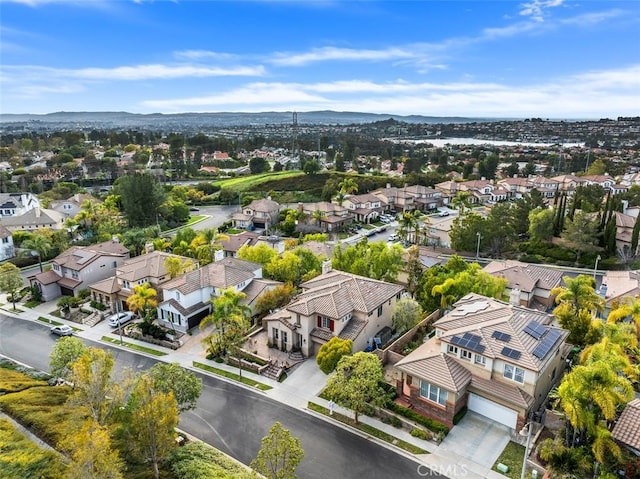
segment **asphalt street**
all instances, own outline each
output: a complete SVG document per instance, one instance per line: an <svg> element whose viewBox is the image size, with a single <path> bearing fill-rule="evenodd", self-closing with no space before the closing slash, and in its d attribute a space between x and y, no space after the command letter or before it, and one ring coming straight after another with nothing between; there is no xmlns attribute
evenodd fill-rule
<svg viewBox="0 0 640 479"><path fill-rule="evenodd" d="M196 409L182 414L180 427L189 433L218 448L245 463L249 463L256 455L260 447L260 441L274 422L279 421L301 440L306 456L296 472L301 479L366 478L377 479L426 477L442 477L414 461L350 431L312 415L270 399L262 393L210 376L199 374L203 379L205 386ZM0 354L42 370L48 371L49 355L57 337L50 334L47 325L0 315ZM86 341L90 345L113 351L117 370L127 367L137 371L146 370L158 361L142 355L105 345Z"/></svg>

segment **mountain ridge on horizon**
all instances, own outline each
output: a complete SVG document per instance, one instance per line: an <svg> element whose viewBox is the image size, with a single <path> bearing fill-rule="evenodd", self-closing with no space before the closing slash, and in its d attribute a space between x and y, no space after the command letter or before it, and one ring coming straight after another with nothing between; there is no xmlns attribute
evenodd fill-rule
<svg viewBox="0 0 640 479"><path fill-rule="evenodd" d="M0 113L0 123L6 123L32 121L48 122L83 121L105 121L110 122L117 121L153 119L175 120L186 119L195 120L199 119L211 121L216 120L223 124L280 124L293 122L293 111L280 112L276 111L254 112L195 112L173 113L132 113L124 111L59 111L41 114L25 113L21 114L9 113ZM510 118L480 118L455 116L447 117L443 116L405 115L323 110L319 111L296 112L298 124L336 124L367 123L391 119L407 123L453 123L490 122L504 120L510 120L517 121L522 119Z"/></svg>

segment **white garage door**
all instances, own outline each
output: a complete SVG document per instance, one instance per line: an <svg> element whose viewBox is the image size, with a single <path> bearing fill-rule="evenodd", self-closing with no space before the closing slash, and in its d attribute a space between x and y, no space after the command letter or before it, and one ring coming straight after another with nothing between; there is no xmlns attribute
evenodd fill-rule
<svg viewBox="0 0 640 479"><path fill-rule="evenodd" d="M467 404L468 409L514 429L516 428L517 420L517 412L511 409L472 393L469 393L468 406Z"/></svg>

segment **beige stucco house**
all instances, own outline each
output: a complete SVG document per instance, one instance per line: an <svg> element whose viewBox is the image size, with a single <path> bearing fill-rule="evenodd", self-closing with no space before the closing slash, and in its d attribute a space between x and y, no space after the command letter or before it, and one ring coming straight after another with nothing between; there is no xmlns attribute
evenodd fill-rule
<svg viewBox="0 0 640 479"><path fill-rule="evenodd" d="M63 295L74 296L80 291L99 281L106 279L115 274L116 269L124 264L125 260L131 255L128 249L117 241L113 240L89 246L73 246L53 259L50 270L39 273L30 278L30 285L41 289L43 301L50 301Z"/></svg>
<svg viewBox="0 0 640 479"><path fill-rule="evenodd" d="M418 412L452 427L455 414L465 407L518 431L542 405L551 389L559 380L564 370L566 357L571 347L565 343L568 332L553 325L553 316L545 313L470 293L455 304L453 310L434 323L436 335L394 365L400 375L397 388L400 398Z"/></svg>
<svg viewBox="0 0 640 479"><path fill-rule="evenodd" d="M188 271L195 269L198 265L193 259L165 252L154 251L132 258L128 259L120 266L116 270L114 275L106 279L90 285L91 296L93 300L105 305L113 311L123 311L128 309L126 299L134 293L134 287L147 283L155 289L158 294L156 301L162 301L162 290L160 286L171 279L166 270L165 263L166 259L172 257L179 258Z"/></svg>
<svg viewBox="0 0 640 479"><path fill-rule="evenodd" d="M263 293L283 283L262 278L262 265L230 257L221 259L183 275L161 285L163 301L158 304L158 323L163 326L184 332L198 325L203 318L211 313L212 304L211 299L221 295L224 289L232 288L247 295L243 302L253 311L257 298Z"/></svg>
<svg viewBox="0 0 640 479"><path fill-rule="evenodd" d="M265 317L269 341L282 350L298 350L305 356L314 355L322 345L335 336L353 341L353 351L361 351L372 345L375 337L383 328L391 326L391 316L394 305L401 297L404 288L399 285L376 280L340 271L328 271L313 279L301 284L302 292L284 308Z"/></svg>

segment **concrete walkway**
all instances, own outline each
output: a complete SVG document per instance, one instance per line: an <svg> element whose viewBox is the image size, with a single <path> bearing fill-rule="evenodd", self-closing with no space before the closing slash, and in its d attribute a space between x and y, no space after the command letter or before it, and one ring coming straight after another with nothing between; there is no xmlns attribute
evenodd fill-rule
<svg viewBox="0 0 640 479"><path fill-rule="evenodd" d="M508 440L508 432L502 437L498 434L493 434L482 439L482 434L474 441L465 434L455 433L458 428L463 433L467 427L464 422L474 420L473 414L468 414L450 434L448 438L440 445L413 437L405 430L399 429L368 416L360 416L360 421L405 442L426 450L430 454L414 455L398 447L370 436L329 417L307 409L309 401L328 408L328 402L318 396L325 387L327 377L317 366L314 360L310 359L298 365L287 379L281 383L247 371L243 371L243 376L273 387L262 394L277 401L308 413L365 437L416 461L422 470L423 476L425 471L433 471L449 477L464 477L468 479L505 479L505 476L490 470L492 464L502 451ZM211 373L192 367L195 361L237 374L237 368L213 361L207 360L198 335L183 337L186 343L177 351L129 338L123 337L125 343L135 344L165 353L162 357L138 351L139 354L147 355L161 361L178 363L184 367L206 375ZM9 316L39 322L38 317L46 318L54 322L66 324L78 329L76 336L101 343L103 335L118 339L118 335L103 321L92 327L83 325L52 316L50 313L56 309L56 301L41 304L32 309L16 304L23 311L18 313L11 310L12 305L6 303L6 295L0 295L3 313ZM336 405L334 411L352 418L354 413ZM256 389L220 376L215 377L257 391ZM109 346L132 350L116 343L109 343Z"/></svg>

